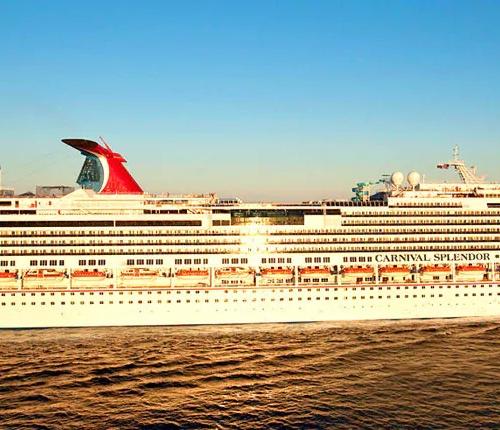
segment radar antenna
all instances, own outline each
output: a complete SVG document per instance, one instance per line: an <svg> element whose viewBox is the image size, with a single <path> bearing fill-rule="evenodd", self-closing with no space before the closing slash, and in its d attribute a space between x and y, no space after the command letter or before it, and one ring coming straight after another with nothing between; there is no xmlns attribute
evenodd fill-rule
<svg viewBox="0 0 500 430"><path fill-rule="evenodd" d="M484 176L477 176L475 167L467 167L464 161L460 159L459 145L455 145L453 148L453 160L446 163L441 163L437 165L437 168L442 169L448 169L451 167L455 169L463 183L470 184L479 184L484 182Z"/></svg>

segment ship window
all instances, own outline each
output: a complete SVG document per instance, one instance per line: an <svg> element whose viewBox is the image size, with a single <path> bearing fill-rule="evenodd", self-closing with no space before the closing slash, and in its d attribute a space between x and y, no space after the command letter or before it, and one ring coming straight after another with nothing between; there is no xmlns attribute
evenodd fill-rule
<svg viewBox="0 0 500 430"><path fill-rule="evenodd" d="M182 259L175 259L175 262L174 263L178 265L178 264L182 264Z"/></svg>
<svg viewBox="0 0 500 430"><path fill-rule="evenodd" d="M30 266L36 266L37 264L37 260L30 260Z"/></svg>

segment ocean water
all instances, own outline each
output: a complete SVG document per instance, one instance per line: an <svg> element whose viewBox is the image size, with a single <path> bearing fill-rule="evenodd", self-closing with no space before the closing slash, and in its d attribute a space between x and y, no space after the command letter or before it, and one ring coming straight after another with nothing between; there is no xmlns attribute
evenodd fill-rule
<svg viewBox="0 0 500 430"><path fill-rule="evenodd" d="M500 321L474 320L438 320L428 321L243 325L227 326L56 329L0 331L0 428L81 429L167 429L186 428L243 429L272 428L455 429L500 428Z"/></svg>

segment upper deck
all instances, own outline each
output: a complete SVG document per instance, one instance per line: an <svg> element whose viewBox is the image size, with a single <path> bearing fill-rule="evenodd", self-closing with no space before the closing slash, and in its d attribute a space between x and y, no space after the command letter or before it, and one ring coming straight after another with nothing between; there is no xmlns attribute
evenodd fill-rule
<svg viewBox="0 0 500 430"><path fill-rule="evenodd" d="M407 185L403 185L404 175L399 172L394 173L377 200L356 201L342 200L325 200L296 203L247 203L237 199L219 199L216 194L183 195L167 194L151 194L144 192L123 165L125 159L114 151L103 141L103 145L83 139L63 139L65 143L79 150L86 158L77 180L82 188L61 197L26 197L16 196L0 197L0 219L11 220L13 215L18 219L45 219L52 218L73 220L115 217L150 219L209 219L208 225L238 225L254 223L263 224L304 225L312 224L339 225L338 216L370 216L387 213L404 216L425 214L439 216L449 211L494 211L500 208L500 183L485 183L483 178L476 175L475 169L466 167L464 162L458 159L458 150L454 149L454 160L439 164L439 168L455 167L461 179L462 183L421 183L419 173L411 172L407 178ZM435 210L430 213L422 210Z"/></svg>

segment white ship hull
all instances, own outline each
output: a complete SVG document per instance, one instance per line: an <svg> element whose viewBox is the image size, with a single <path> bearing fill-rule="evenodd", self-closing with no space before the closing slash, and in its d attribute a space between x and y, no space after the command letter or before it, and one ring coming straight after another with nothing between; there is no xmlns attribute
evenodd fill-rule
<svg viewBox="0 0 500 430"><path fill-rule="evenodd" d="M87 156L77 182L84 188L62 197L0 197L0 328L212 324L471 317L500 317L500 184L485 184L457 158L441 167L456 167L464 183L419 184L415 171L408 175L408 186L403 186L404 175L396 171L379 200L363 199L365 183L358 183L357 201L312 201L293 204L275 203L243 203L239 199L221 200L215 194L183 196L146 194L124 167L124 159L105 145L82 139L67 139L63 141Z"/></svg>
<svg viewBox="0 0 500 430"><path fill-rule="evenodd" d="M438 318L475 317L500 317L500 287L498 283L480 284L455 284L449 285L387 286L357 287L303 287L281 288L195 289L100 291L48 291L4 292L0 298L2 317L0 321L0 328L74 327L85 326L112 326L224 324L331 321Z"/></svg>

